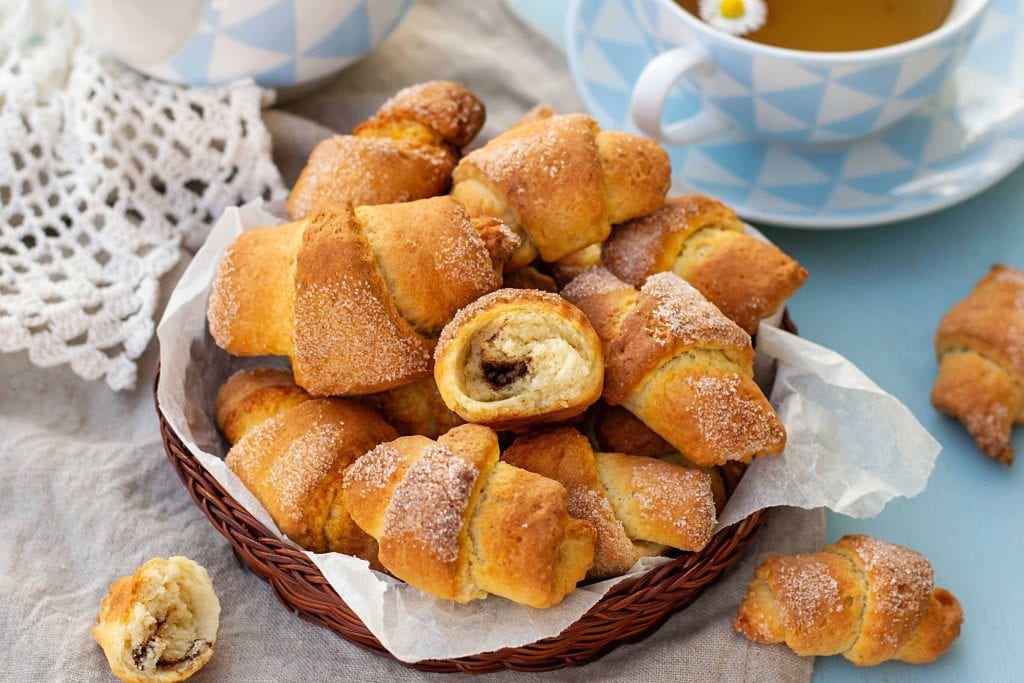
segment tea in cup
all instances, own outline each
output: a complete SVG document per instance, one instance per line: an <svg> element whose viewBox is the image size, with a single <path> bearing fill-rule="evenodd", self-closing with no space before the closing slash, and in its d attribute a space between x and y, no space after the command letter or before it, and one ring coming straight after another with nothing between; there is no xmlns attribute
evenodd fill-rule
<svg viewBox="0 0 1024 683"><path fill-rule="evenodd" d="M693 13L698 4L693 0L630 0L642 31L658 55L645 66L632 91L631 116L639 129L670 144L684 144L721 135L734 128L761 139L803 143L840 142L869 135L895 123L935 96L964 54L976 32L989 0L831 0L827 3L804 0L770 0L765 26L741 38L711 26ZM697 94L703 106L686 119L664 123L661 113L667 94L677 85Z"/></svg>

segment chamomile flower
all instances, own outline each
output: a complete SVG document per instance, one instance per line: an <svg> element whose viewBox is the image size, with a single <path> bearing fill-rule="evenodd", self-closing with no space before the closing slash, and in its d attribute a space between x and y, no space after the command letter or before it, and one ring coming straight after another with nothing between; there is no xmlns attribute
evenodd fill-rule
<svg viewBox="0 0 1024 683"><path fill-rule="evenodd" d="M764 25L767 18L767 8L765 0L700 0L699 7L701 19L711 26L733 35L740 36L756 31Z"/></svg>

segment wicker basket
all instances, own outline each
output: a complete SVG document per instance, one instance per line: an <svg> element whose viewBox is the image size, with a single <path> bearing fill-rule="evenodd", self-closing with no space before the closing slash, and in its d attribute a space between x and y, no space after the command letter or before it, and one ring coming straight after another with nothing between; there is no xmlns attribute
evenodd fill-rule
<svg viewBox="0 0 1024 683"><path fill-rule="evenodd" d="M668 617L690 604L735 561L763 524L767 514L762 511L716 534L708 546L698 553L686 553L640 577L622 582L613 588L580 619L558 635L528 645L454 659L422 661L405 665L422 671L481 673L503 670L542 671L587 664L621 644L640 640L658 628ZM279 601L305 619L325 627L364 649L391 656L331 587L315 565L298 549L278 539L231 497L186 448L167 423L157 404L162 439L166 454L188 491L216 529L228 539L239 559L270 584ZM786 315L782 327L795 332L795 328Z"/></svg>

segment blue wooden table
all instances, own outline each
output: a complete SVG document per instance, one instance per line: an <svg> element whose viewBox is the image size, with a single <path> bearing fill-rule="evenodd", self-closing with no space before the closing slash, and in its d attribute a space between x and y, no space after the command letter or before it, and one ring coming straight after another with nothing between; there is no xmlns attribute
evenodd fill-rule
<svg viewBox="0 0 1024 683"><path fill-rule="evenodd" d="M818 658L815 668L815 683L842 683L888 681L929 683L943 681L962 683L1024 681L1024 574L1024 539L1020 528L1024 517L1024 425L1018 429L1013 442L1021 460L1012 469L983 457L960 424L935 412L928 399L938 369L932 345L936 328L945 311L968 294L974 284L998 261L1024 270L1024 171L1023 167L997 185L965 203L933 215L888 226L848 231L813 231L758 227L811 272L808 280L789 305L802 335L844 354L883 387L906 404L943 447L926 491L914 498L893 500L875 519L859 520L832 514L828 516L829 541L848 533L864 533L916 549L930 559L936 569L936 583L954 592L964 607L965 621L961 638L939 661L926 667L894 663L859 669L840 657ZM508 0L508 5L557 44L562 44L566 3L543 0Z"/></svg>
<svg viewBox="0 0 1024 683"><path fill-rule="evenodd" d="M1022 460L1011 469L982 456L960 424L939 414L930 406L929 393L938 369L932 346L936 327L946 310L965 295L994 262L1002 262L1024 270L1024 167L988 191L956 207L923 218L887 226L850 231L816 232L764 228L764 233L811 271L808 281L789 304L802 335L842 353L908 406L943 447L925 492L912 499L897 499L873 519L859 520L831 514L827 517L829 541L847 533L865 533L916 549L926 555L936 568L936 583L950 589L964 605L965 621L961 640L939 661L925 668L891 663L872 669L859 669L840 658L819 658L815 671L815 681L1024 681L1024 591L1020 583L1024 554L1021 526L1024 517L1024 427L1018 429L1013 442Z"/></svg>

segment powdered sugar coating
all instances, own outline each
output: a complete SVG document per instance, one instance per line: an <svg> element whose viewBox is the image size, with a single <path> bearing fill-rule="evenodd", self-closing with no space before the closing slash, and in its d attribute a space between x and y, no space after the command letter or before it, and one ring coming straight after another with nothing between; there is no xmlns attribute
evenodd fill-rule
<svg viewBox="0 0 1024 683"><path fill-rule="evenodd" d="M408 467L402 480L394 489L384 519L384 536L396 542L409 544L445 563L453 563L458 560L461 548L460 537L465 524L468 505L479 473L478 469L442 444L431 444L425 448L419 458Z"/></svg>
<svg viewBox="0 0 1024 683"><path fill-rule="evenodd" d="M631 483L637 508L650 524L675 530L676 541L670 545L686 550L702 549L710 541L716 519L716 513L709 475L698 470L670 465L666 463L645 458L639 458L633 461L639 463L633 469Z"/></svg>
<svg viewBox="0 0 1024 683"><path fill-rule="evenodd" d="M595 576L609 576L626 572L637 560L637 553L622 524L616 517L613 508L604 494L595 488L579 485L566 485L568 513L571 517L587 521L594 526L596 533L596 542L594 554L594 566L591 571Z"/></svg>
<svg viewBox="0 0 1024 683"><path fill-rule="evenodd" d="M594 267L585 271L571 280L562 290L561 296L572 303L593 297L599 297L619 291L631 289L630 285L624 282L603 267Z"/></svg>
<svg viewBox="0 0 1024 683"><path fill-rule="evenodd" d="M400 453L391 443L381 443L365 453L350 466L345 474L346 489L357 491L360 498L377 498L386 490L398 469L399 465L402 460Z"/></svg>
<svg viewBox="0 0 1024 683"><path fill-rule="evenodd" d="M868 609L886 622L886 628L873 629L875 636L894 648L900 645L916 626L929 603L934 581L934 569L923 555L907 548L865 536L847 536L838 544L853 550L860 559L868 578L871 599Z"/></svg>
<svg viewBox="0 0 1024 683"><path fill-rule="evenodd" d="M646 327L657 344L666 345L676 342L687 346L710 347L716 346L750 348L751 344L749 336L723 314L691 285L674 273L664 272L650 276L640 290L641 294L652 298L657 302L651 313L651 323Z"/></svg>
<svg viewBox="0 0 1024 683"><path fill-rule="evenodd" d="M776 558L772 568L772 585L781 613L783 624L788 631L813 632L822 628L824 622L830 618L829 614L840 614L844 609L838 582L832 574L832 567L818 553Z"/></svg>

